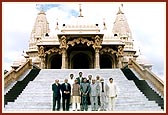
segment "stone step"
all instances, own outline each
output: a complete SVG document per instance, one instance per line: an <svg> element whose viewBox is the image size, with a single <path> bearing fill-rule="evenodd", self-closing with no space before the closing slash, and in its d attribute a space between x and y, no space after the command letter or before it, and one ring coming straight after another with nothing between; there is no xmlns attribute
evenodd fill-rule
<svg viewBox="0 0 168 115"><path fill-rule="evenodd" d="M51 105L52 105L52 99L48 99L50 100L40 100L32 102L29 102L34 100L22 101L15 101L14 104L7 105L7 106L18 105L20 106L24 104L25 105L30 106L28 105L34 104L38 106L40 102L41 103L43 104L47 103ZM131 100L133 101L116 101L116 105L127 105L138 104L136 105L142 104L140 105L145 104L153 106L158 107L158 106L155 102L151 102L145 103L145 101L135 101ZM125 104L122 104L123 103Z"/></svg>
<svg viewBox="0 0 168 115"><path fill-rule="evenodd" d="M120 104L116 104L115 110L122 110L120 111L127 110L139 110L140 108L145 109L149 108L148 109L156 111L157 110L161 111L162 110L158 107L150 105L142 104L126 104L124 105ZM29 105L27 102L24 106L22 103L22 106L20 106L15 104L16 108L15 106L15 110L17 109L22 110L22 109L26 110L27 109L32 110L36 110L40 109L43 110L43 109L47 110L51 110L52 108L52 104L48 103L45 103L45 105L41 103L36 104L37 103L32 103L35 105ZM10 109L14 106L9 106L7 107L6 108L6 109ZM70 105L70 111L72 111L72 107ZM89 111L91 107L89 105ZM127 107L129 106L130 108ZM37 105L39 104L39 106ZM38 106L35 106L36 105Z"/></svg>
<svg viewBox="0 0 168 115"><path fill-rule="evenodd" d="M50 111L51 113L52 107L52 84L54 83L55 79L59 79L61 84L63 82L65 77L69 78L70 73L72 73L76 76L78 76L79 72L82 71L84 76L88 77L87 76L91 74L94 77L98 75L102 76L105 80L105 82L108 82L109 77L113 77L114 81L117 85L118 92L118 96L116 100L116 110L119 111L132 111L130 110L137 111L141 111L143 110L148 111L148 110L152 111L156 110L158 111L162 111L160 107L153 101L149 101L136 86L134 82L132 81L127 80L127 79L124 75L120 69L101 69L97 70L93 69L85 70L79 70L67 69L63 70L51 69L42 69L39 74L34 80L35 81L31 81L15 101L16 102L10 102L6 105L4 109L7 111L22 111L20 110L27 111ZM89 110L91 110L91 108L89 105ZM71 111L72 107L70 107Z"/></svg>
<svg viewBox="0 0 168 115"><path fill-rule="evenodd" d="M47 90L49 89L52 90L52 85L38 85L32 84L34 85L28 85L25 89L25 90L29 89L40 90L40 88L44 88L44 90L48 89ZM124 86L126 87L121 86L117 86L117 89L120 90L125 90L129 91L134 90L138 91L139 89L138 90L135 86L134 88L131 84L131 86Z"/></svg>

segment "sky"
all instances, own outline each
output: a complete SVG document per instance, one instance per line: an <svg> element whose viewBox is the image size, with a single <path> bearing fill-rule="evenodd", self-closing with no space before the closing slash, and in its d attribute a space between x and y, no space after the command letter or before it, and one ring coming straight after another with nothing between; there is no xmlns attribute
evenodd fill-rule
<svg viewBox="0 0 168 115"><path fill-rule="evenodd" d="M3 69L10 70L12 65L13 61L19 59L24 51L28 48L30 36L38 13L42 8L45 11L51 32L54 32L56 21L58 21L60 26L61 24L71 21L79 15L79 2L73 3L63 3L65 4L57 3L37 3L39 4L33 3L6 3L8 2L2 4L2 16L3 14L2 21L3 21L2 30L3 37L2 38L2 45L3 49L2 52L3 56L2 60L3 64ZM145 60L153 65L152 71L162 79L165 77L166 51L165 46L166 48L166 3L162 2L139 3L137 2L122 2L123 6L123 11L127 19L127 21L131 30L134 43L134 47L138 52L139 48L141 53L144 56ZM108 31L112 31L113 24L115 20L117 11L118 13L118 7L122 4L119 2L112 2L108 3L81 3L82 11L83 16L87 17L91 22L102 24L104 17L107 27Z"/></svg>

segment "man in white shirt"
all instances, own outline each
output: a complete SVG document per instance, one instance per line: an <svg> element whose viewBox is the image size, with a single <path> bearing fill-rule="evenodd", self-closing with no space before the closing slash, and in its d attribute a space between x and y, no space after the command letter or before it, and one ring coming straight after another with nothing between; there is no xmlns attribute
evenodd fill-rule
<svg viewBox="0 0 168 115"><path fill-rule="evenodd" d="M113 82L113 78L109 78L109 82L106 86L107 93L108 99L108 107L110 111L113 111L115 108L115 100L117 96L117 90L116 86Z"/></svg>
<svg viewBox="0 0 168 115"><path fill-rule="evenodd" d="M96 77L96 83L100 86L101 85L100 82L100 76L98 74ZM98 105L100 106L101 105L100 98L100 94L98 94Z"/></svg>
<svg viewBox="0 0 168 115"><path fill-rule="evenodd" d="M72 86L74 83L75 78L74 80L74 74L70 74L69 78L70 77L68 80L68 82L71 86L71 92L72 92ZM72 93L71 93L70 102L71 105L72 103Z"/></svg>

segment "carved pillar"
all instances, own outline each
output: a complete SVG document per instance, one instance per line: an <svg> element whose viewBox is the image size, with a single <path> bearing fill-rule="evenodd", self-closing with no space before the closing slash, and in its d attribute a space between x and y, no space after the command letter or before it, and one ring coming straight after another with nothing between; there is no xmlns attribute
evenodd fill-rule
<svg viewBox="0 0 168 115"><path fill-rule="evenodd" d="M118 60L118 67L121 68L122 68L123 64L122 65L123 53L123 47L122 46L118 46L118 50L117 54Z"/></svg>
<svg viewBox="0 0 168 115"><path fill-rule="evenodd" d="M65 69L66 69L66 62L67 64L66 59L66 49L62 49L62 67L60 68Z"/></svg>
<svg viewBox="0 0 168 115"><path fill-rule="evenodd" d="M44 51L44 47L42 46L40 46L38 53L39 56L41 60L40 67L41 69L45 69L45 57L46 55Z"/></svg>
<svg viewBox="0 0 168 115"><path fill-rule="evenodd" d="M60 48L62 51L62 67L60 68L65 69L66 69L66 66L68 62L67 61L66 56L67 58L67 53L66 49L67 49L66 37L64 36L62 36L60 40Z"/></svg>
<svg viewBox="0 0 168 115"><path fill-rule="evenodd" d="M121 68L122 68L123 64L122 66L122 56L119 56L118 59L118 67Z"/></svg>
<svg viewBox="0 0 168 115"><path fill-rule="evenodd" d="M100 63L99 50L97 47L95 50L95 68L98 69L100 68Z"/></svg>
<svg viewBox="0 0 168 115"><path fill-rule="evenodd" d="M100 69L100 59L99 50L103 47L101 46L102 40L98 35L95 37L95 41L93 47L95 50L95 69Z"/></svg>
<svg viewBox="0 0 168 115"><path fill-rule="evenodd" d="M40 64L41 68L41 69L45 69L45 57L41 57L41 66Z"/></svg>

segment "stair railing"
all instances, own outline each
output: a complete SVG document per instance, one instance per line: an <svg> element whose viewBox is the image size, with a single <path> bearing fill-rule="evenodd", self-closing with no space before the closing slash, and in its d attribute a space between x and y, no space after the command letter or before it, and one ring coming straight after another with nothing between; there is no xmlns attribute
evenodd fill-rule
<svg viewBox="0 0 168 115"><path fill-rule="evenodd" d="M129 59L128 67L131 68L133 68L140 76L142 78L145 80L147 80L152 83L153 86L159 91L162 96L164 96L164 84L163 80L162 80L151 71L149 69L145 68L145 69L141 66L134 60L133 59Z"/></svg>
<svg viewBox="0 0 168 115"><path fill-rule="evenodd" d="M16 69L17 70L13 69L6 74L4 76L4 88L5 88L11 83L14 81L16 81L18 78L19 80L19 78L26 70L31 69L32 69L32 60L31 59L27 59L27 61L18 68Z"/></svg>

